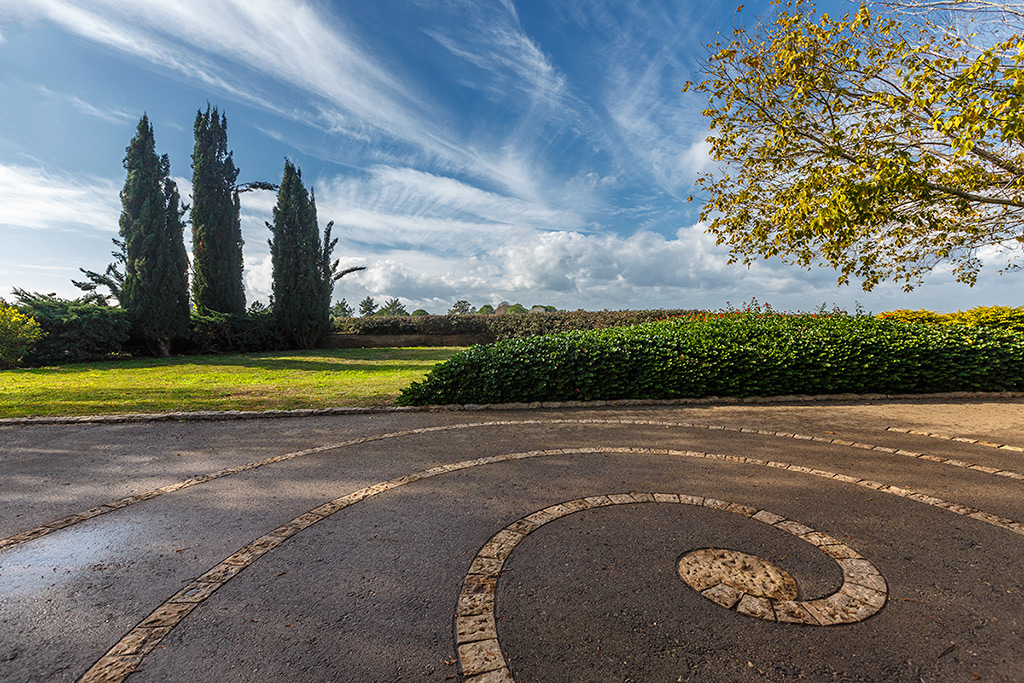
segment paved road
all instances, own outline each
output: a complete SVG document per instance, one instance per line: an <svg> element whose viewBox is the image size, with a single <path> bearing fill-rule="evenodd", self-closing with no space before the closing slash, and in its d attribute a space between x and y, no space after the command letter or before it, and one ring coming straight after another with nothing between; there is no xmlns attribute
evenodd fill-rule
<svg viewBox="0 0 1024 683"><path fill-rule="evenodd" d="M0 427L0 581L0 679L4 681L171 680L447 681L470 681L913 680L1024 680L1024 401L964 402L924 400L841 404L404 413L265 420Z"/></svg>

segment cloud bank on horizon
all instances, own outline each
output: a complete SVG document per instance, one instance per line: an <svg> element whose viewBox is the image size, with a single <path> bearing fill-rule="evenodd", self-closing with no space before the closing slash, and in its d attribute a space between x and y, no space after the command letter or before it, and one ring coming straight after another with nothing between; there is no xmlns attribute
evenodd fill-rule
<svg viewBox="0 0 1024 683"><path fill-rule="evenodd" d="M276 180L286 156L301 166L306 180L315 187L321 221L334 220L341 264L369 266L337 284L335 299L399 297L410 306L443 313L458 298L480 305L504 300L571 308L715 307L756 297L780 308L813 308L823 303L850 306L856 300L873 309L923 305L941 310L990 303L1016 303L1012 277L985 273L973 290L938 272L910 297L887 285L868 295L855 288L837 288L831 271L795 269L776 262L734 266L698 223L699 201L685 202L698 174L710 168L700 99L679 89L696 75L704 45L742 20L733 6L669 0L565 0L527 3L510 0L382 0L372 3L316 3L303 0L134 0L25 0L0 4L0 97L10 104L0 111L0 291L2 297L14 286L71 295L78 267L103 270L117 229L123 151L143 110L155 123L158 151L168 154L183 197L189 194L192 119L208 101L225 112L241 180ZM248 298L266 300L271 291L266 227L275 198L269 192L242 195ZM768 3L748 3L742 18L752 20Z"/></svg>

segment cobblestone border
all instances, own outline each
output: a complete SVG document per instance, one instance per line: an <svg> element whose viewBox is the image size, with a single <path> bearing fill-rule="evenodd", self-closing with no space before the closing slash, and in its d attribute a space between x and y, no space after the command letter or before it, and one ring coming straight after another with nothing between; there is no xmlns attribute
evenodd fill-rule
<svg viewBox="0 0 1024 683"><path fill-rule="evenodd" d="M249 543L192 581L146 617L93 665L80 679L80 683L118 683L128 678L150 652L158 646L161 640L193 610L233 577L292 536L355 503L396 487L467 468L514 460L560 455L605 454L626 454L665 455L724 461L764 466L848 483L906 498L980 521L1024 536L1024 523L997 516L980 510L916 492L912 490L851 476L774 461L693 451L682 451L636 447L588 447L538 450L491 456L433 467L366 487L327 502L297 517Z"/></svg>
<svg viewBox="0 0 1024 683"><path fill-rule="evenodd" d="M252 411L206 411L155 413L135 413L83 416L53 416L0 418L0 426L27 425L158 422L165 421L216 421L279 418L308 417L406 412L450 412L496 410L523 410L610 407L720 405L788 404L894 400L1011 399L1024 397L1024 392L946 392L923 394L839 394L730 397L717 397L665 399L635 399L487 404L462 404L415 406L340 407L307 409Z"/></svg>
<svg viewBox="0 0 1024 683"><path fill-rule="evenodd" d="M0 551L41 537L53 532L106 513L163 495L266 465L363 443L418 434L482 427L539 424L587 424L653 426L745 433L824 443L905 456L1021 481L1024 481L1024 473L900 449L831 438L772 430L700 423L630 419L572 418L490 421L428 427L367 436L301 450L227 468L105 503L0 540ZM891 427L888 431L900 431Z"/></svg>
<svg viewBox="0 0 1024 683"><path fill-rule="evenodd" d="M586 497L549 506L515 521L496 533L479 551L467 572L456 610L456 645L461 672L469 683L489 683L515 680L501 650L496 628L495 607L498 579L504 563L521 541L544 525L577 512L609 506L633 504L683 504L720 510L755 520L791 534L816 547L839 563L844 584L831 595L809 601L775 600L746 593L725 583L717 583L702 590L694 586L704 597L725 608L748 616L773 622L825 626L859 622L877 613L886 603L888 587L885 580L872 563L847 545L828 535L772 512L728 501L677 493L634 492Z"/></svg>
<svg viewBox="0 0 1024 683"><path fill-rule="evenodd" d="M886 428L886 431L923 436L949 441L980 445L1015 452L1024 453L1024 447L996 443L968 437L956 436L940 433L930 432L891 426Z"/></svg>

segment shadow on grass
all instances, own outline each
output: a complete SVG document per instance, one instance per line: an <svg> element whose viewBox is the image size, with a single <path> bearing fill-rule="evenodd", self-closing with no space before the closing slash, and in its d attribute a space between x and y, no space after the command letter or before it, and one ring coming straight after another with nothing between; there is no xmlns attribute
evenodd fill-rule
<svg viewBox="0 0 1024 683"><path fill-rule="evenodd" d="M227 367L239 367L264 370L292 370L310 372L370 372L383 370L388 362L419 361L416 365L403 364L394 366L394 369L413 370L427 370L435 364L446 360L461 349L453 347L419 348L337 349L305 351L290 351L275 353L178 356L167 358L142 358L20 369L15 372L31 375L70 374L112 370L124 370L194 366ZM367 361L355 364L351 361Z"/></svg>

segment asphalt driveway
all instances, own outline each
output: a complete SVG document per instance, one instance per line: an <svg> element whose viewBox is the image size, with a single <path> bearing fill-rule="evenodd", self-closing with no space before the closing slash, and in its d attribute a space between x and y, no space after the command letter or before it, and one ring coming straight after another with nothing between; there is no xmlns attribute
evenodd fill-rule
<svg viewBox="0 0 1024 683"><path fill-rule="evenodd" d="M282 419L0 426L0 681L148 680L470 681L913 680L1024 681L1024 400L865 401L785 405L402 412Z"/></svg>

